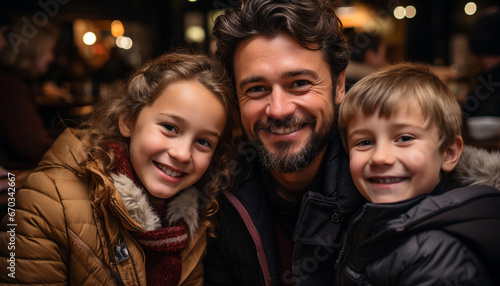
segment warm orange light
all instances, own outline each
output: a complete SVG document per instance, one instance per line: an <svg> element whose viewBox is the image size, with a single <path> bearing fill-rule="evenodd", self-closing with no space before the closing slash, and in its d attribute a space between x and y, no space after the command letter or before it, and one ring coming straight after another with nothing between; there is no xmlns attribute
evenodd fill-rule
<svg viewBox="0 0 500 286"><path fill-rule="evenodd" d="M362 7L347 6L349 7L338 7L336 12L344 27L345 28L361 27L371 20L372 18L369 13L370 12Z"/></svg>
<svg viewBox="0 0 500 286"><path fill-rule="evenodd" d="M111 24L111 32L113 36L117 38L117 37L125 35L124 34L124 27L121 21L117 20L114 20Z"/></svg>

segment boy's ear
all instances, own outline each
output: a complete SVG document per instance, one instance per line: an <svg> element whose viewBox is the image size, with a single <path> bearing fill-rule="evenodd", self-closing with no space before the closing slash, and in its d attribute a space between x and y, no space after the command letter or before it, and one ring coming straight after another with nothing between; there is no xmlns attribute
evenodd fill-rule
<svg viewBox="0 0 500 286"><path fill-rule="evenodd" d="M120 132L123 137L128 138L131 136L132 131L131 120L130 120L123 115L119 117L119 128Z"/></svg>
<svg viewBox="0 0 500 286"><path fill-rule="evenodd" d="M338 105L342 102L345 96L345 78L346 80L345 70L339 74L337 81L336 91L335 102Z"/></svg>
<svg viewBox="0 0 500 286"><path fill-rule="evenodd" d="M445 149L444 153L444 157L441 169L445 172L450 172L454 169L458 162L460 158L463 148L463 141L462 137L457 135L453 143Z"/></svg>

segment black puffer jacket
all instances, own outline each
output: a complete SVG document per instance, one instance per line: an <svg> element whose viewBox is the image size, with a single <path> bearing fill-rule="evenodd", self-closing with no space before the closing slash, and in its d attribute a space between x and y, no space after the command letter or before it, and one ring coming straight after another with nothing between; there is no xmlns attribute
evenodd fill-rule
<svg viewBox="0 0 500 286"><path fill-rule="evenodd" d="M241 162L240 184L226 197L221 196L217 228L217 240L209 244L205 261L205 285L236 285L240 286L273 285L282 285L283 277L279 277L276 241L273 226L273 216L269 201L265 193L266 185L264 177L269 175L260 168L254 149L247 146L240 150L252 162ZM328 148L323 161L323 177L322 188L309 190L303 197L294 235L293 273L283 278L289 281L293 281L293 285L332 285L335 281L334 267L347 223L352 215L365 201L355 189L350 176L347 155L336 137Z"/></svg>
<svg viewBox="0 0 500 286"><path fill-rule="evenodd" d="M498 242L500 238L500 192L495 188L487 186L470 186L443 190L440 184L430 195L423 195L404 202L389 204L376 204L366 203L354 218L336 267L338 285L500 285L500 246ZM486 162L496 157L496 167L490 168L484 173L493 178L500 169L500 159L497 154L489 154L476 150L472 151L477 162ZM492 166L482 165L471 166L469 159L472 150L468 149L464 158L469 168L479 168L483 170ZM465 176L462 168L460 176L463 181ZM473 170L469 169L470 173L477 175ZM495 187L496 182L489 180Z"/></svg>

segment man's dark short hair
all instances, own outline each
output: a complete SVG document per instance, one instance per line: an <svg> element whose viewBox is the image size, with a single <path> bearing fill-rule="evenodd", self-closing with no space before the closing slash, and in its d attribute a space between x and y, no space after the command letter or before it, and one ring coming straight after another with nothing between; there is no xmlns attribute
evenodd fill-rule
<svg viewBox="0 0 500 286"><path fill-rule="evenodd" d="M329 64L333 83L337 82L338 75L346 68L350 55L343 33L343 26L328 1L313 0L243 0L240 6L228 9L216 19L213 33L217 40L217 46L216 57L221 61L228 71L234 85L234 56L236 49L241 42L251 37L259 35L272 38L281 33L286 33L296 40L299 44L308 49L322 51L325 61Z"/></svg>

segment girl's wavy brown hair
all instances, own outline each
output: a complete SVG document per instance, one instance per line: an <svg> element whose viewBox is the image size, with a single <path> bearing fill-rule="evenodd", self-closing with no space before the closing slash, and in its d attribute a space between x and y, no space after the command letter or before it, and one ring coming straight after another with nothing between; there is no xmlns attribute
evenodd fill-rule
<svg viewBox="0 0 500 286"><path fill-rule="evenodd" d="M128 151L129 145L129 139L122 136L119 130L119 119L122 115L126 119L135 121L143 108L152 104L167 86L175 82L186 80L195 80L200 83L219 99L226 111L228 120L220 140L212 158L210 166L202 177L195 185L201 193L200 211L201 219L209 228L209 234L213 235L214 224L213 217L219 208L215 197L219 191L231 188L234 182L230 167L234 164L236 153L233 143L233 132L235 121L236 102L230 91L228 80L223 69L218 62L203 54L199 54L183 51L175 51L161 56L149 62L135 72L129 79L125 88L120 92L101 98L95 105L93 112L81 127L84 131L81 139L85 146L89 158L78 172L79 176L89 182L91 197L96 205L108 204L110 197L110 186L106 186L110 182L99 174L109 175L114 166L114 153L104 146L111 141L116 142Z"/></svg>

